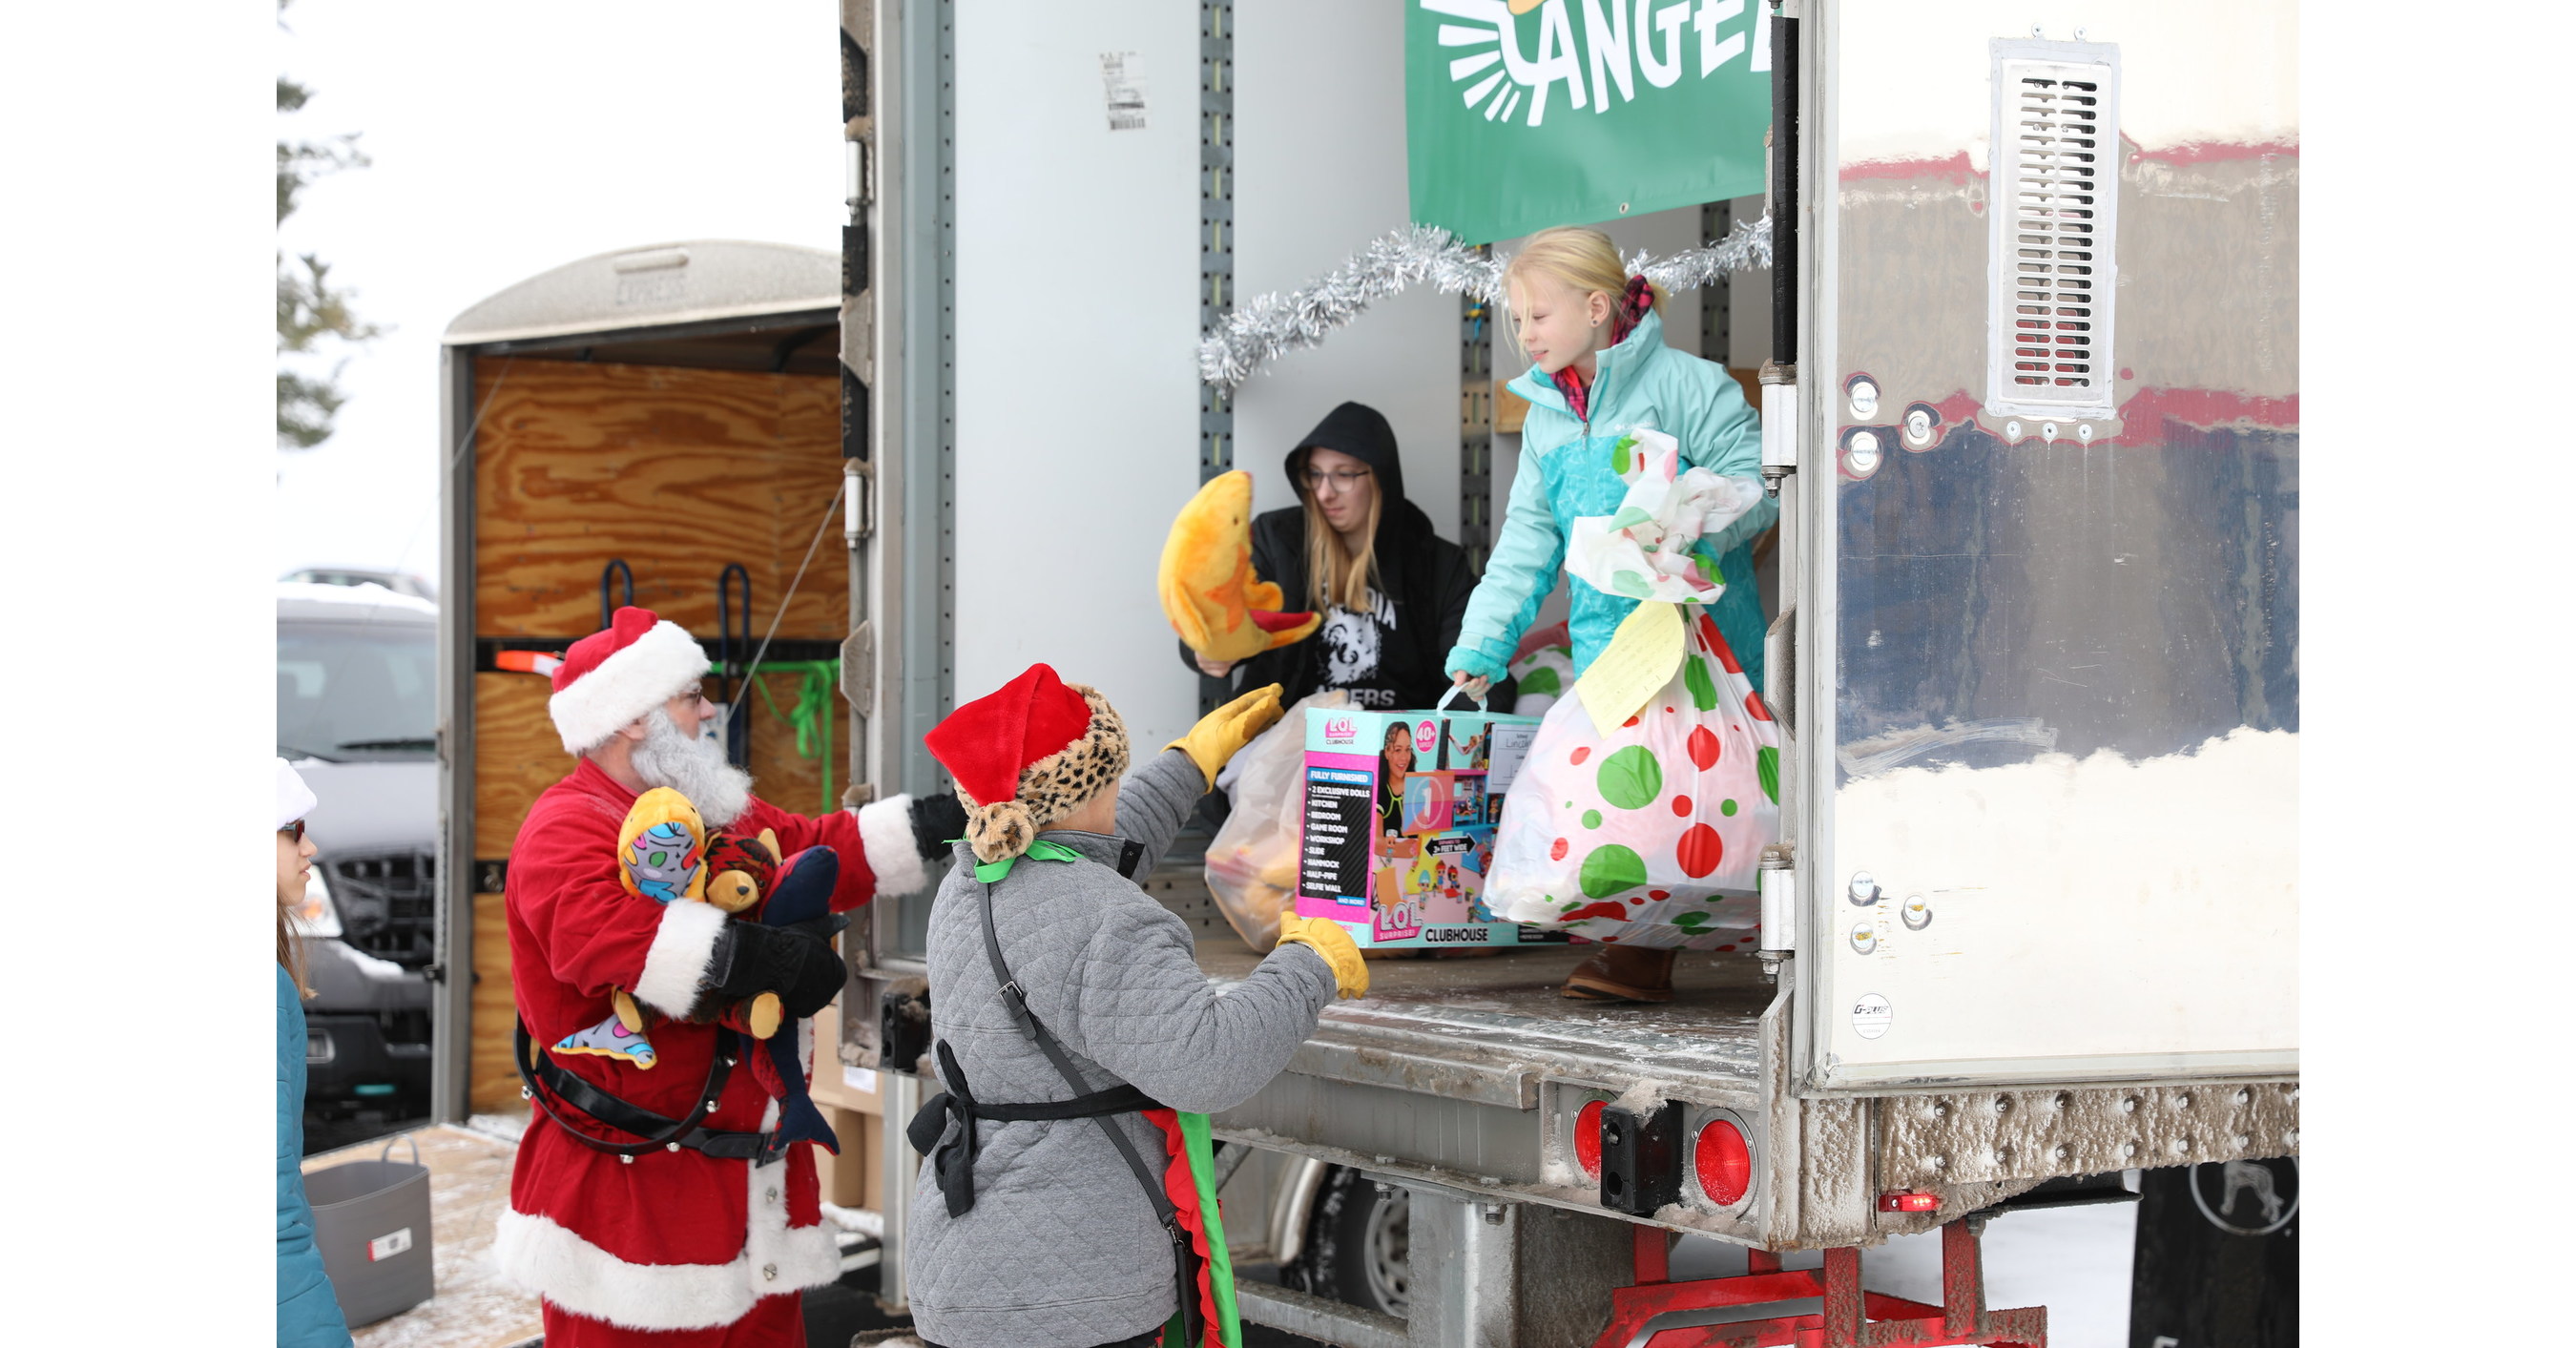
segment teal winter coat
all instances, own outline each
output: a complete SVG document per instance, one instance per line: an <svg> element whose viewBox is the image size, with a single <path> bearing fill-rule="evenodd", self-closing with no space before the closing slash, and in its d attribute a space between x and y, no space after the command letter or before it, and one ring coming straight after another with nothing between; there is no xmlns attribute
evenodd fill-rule
<svg viewBox="0 0 2576 1348"><path fill-rule="evenodd" d="M1676 438L1683 462L1726 476L1760 476L1759 420L1724 367L1664 345L1660 316L1650 311L1623 340L1597 356L1597 374L1586 397L1588 418L1578 419L1554 382L1533 367L1510 383L1510 389L1529 402L1517 472L1496 543L1468 606L1446 668L1499 680L1556 579L1566 555L1566 524L1577 517L1613 515L1628 487L1611 468L1610 449L1627 430L1652 427ZM1710 610L1755 688L1762 689L1764 621L1749 545L1777 519L1776 502L1766 497L1755 508L1693 549L1717 562L1726 589ZM1638 602L1572 579L1569 611L1574 673L1582 674Z"/></svg>
<svg viewBox="0 0 2576 1348"><path fill-rule="evenodd" d="M342 1348L353 1341L314 1242L313 1217L302 1179L302 1112L306 1083L306 1023L299 991L286 969L277 969L277 1278L276 1341L280 1348Z"/></svg>

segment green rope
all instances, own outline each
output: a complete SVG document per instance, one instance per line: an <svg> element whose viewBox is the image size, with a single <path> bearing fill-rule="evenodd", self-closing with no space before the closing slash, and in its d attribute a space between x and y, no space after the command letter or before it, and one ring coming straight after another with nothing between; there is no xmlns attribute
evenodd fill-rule
<svg viewBox="0 0 2576 1348"><path fill-rule="evenodd" d="M761 672L802 673L797 701L791 711L781 711L766 682L756 674L751 679L771 713L794 730L797 755L821 761L822 804L818 813L827 815L838 806L833 787L832 754L835 686L841 668L837 660L769 663Z"/></svg>

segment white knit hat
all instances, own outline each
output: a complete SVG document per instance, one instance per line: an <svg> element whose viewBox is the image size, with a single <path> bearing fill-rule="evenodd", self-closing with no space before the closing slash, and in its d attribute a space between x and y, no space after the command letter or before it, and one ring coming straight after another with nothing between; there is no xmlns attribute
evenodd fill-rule
<svg viewBox="0 0 2576 1348"><path fill-rule="evenodd" d="M276 827L281 830L306 816L318 803L317 797L283 757L275 759L276 783Z"/></svg>
<svg viewBox="0 0 2576 1348"><path fill-rule="evenodd" d="M677 624L659 619L652 611L631 606L617 610L608 629L575 642L554 674L549 713L567 752L581 755L706 675L711 665L702 646Z"/></svg>

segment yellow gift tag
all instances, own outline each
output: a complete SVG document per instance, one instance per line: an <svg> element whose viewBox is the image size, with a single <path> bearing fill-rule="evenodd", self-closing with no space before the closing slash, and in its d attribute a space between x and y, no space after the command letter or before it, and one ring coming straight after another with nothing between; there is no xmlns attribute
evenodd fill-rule
<svg viewBox="0 0 2576 1348"><path fill-rule="evenodd" d="M1619 626L1609 644L1577 681L1577 690L1599 733L1606 734L1626 721L1674 676L1684 654L1685 630L1678 606L1667 602L1643 601Z"/></svg>

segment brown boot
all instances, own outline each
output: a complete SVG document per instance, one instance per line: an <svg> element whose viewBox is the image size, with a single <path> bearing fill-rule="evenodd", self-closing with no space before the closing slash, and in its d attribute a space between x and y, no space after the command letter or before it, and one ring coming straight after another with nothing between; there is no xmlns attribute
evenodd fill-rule
<svg viewBox="0 0 2576 1348"><path fill-rule="evenodd" d="M1569 974L1562 994L1571 999L1640 1002L1663 1002L1671 999L1675 950L1606 944Z"/></svg>

